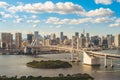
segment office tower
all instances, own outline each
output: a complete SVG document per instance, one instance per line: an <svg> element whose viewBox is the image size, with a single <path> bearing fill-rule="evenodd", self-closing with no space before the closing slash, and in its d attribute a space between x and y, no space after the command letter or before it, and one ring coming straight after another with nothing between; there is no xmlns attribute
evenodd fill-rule
<svg viewBox="0 0 120 80"><path fill-rule="evenodd" d="M51 40L49 39L45 39L44 44L46 46L50 46L51 44Z"/></svg>
<svg viewBox="0 0 120 80"><path fill-rule="evenodd" d="M100 44L99 45L100 41L100 40L99 36L92 36L91 38L91 42L92 42L94 46L99 46Z"/></svg>
<svg viewBox="0 0 120 80"><path fill-rule="evenodd" d="M85 48L86 46L86 37L80 37L80 42L79 43L81 48Z"/></svg>
<svg viewBox="0 0 120 80"><path fill-rule="evenodd" d="M60 32L60 43L63 43L63 36L64 36L63 32Z"/></svg>
<svg viewBox="0 0 120 80"><path fill-rule="evenodd" d="M40 46L39 39L39 32L37 31L35 31L33 36L31 46L34 47L39 47Z"/></svg>
<svg viewBox="0 0 120 80"><path fill-rule="evenodd" d="M33 34L27 34L27 41L31 44L33 36Z"/></svg>
<svg viewBox="0 0 120 80"><path fill-rule="evenodd" d="M120 47L120 34L119 34L117 35L116 35L114 39L114 43L116 47Z"/></svg>
<svg viewBox="0 0 120 80"><path fill-rule="evenodd" d="M112 37L114 36L111 35L107 35L107 36L108 48L111 48L112 46L113 41L112 43Z"/></svg>
<svg viewBox="0 0 120 80"><path fill-rule="evenodd" d="M56 35L55 34L51 34L50 37L51 41L52 40L56 39Z"/></svg>
<svg viewBox="0 0 120 80"><path fill-rule="evenodd" d="M15 41L16 49L20 49L22 46L21 47L22 43L22 33L17 32L16 34L15 32Z"/></svg>
<svg viewBox="0 0 120 80"><path fill-rule="evenodd" d="M90 40L89 33L86 33L86 47L88 47L90 43Z"/></svg>
<svg viewBox="0 0 120 80"><path fill-rule="evenodd" d="M84 37L84 34L82 32L80 37Z"/></svg>
<svg viewBox="0 0 120 80"><path fill-rule="evenodd" d="M79 32L75 32L75 36L78 37L79 37Z"/></svg>
<svg viewBox="0 0 120 80"><path fill-rule="evenodd" d="M34 38L38 38L39 33L40 32L36 31L34 33Z"/></svg>
<svg viewBox="0 0 120 80"><path fill-rule="evenodd" d="M11 33L1 33L1 48L5 49L9 49L12 48L13 36Z"/></svg>
<svg viewBox="0 0 120 80"><path fill-rule="evenodd" d="M107 38L103 38L102 41L102 47L104 48L108 48L108 42Z"/></svg>
<svg viewBox="0 0 120 80"><path fill-rule="evenodd" d="M62 33L64 32L60 32L60 39L62 40L64 34Z"/></svg>
<svg viewBox="0 0 120 80"><path fill-rule="evenodd" d="M89 38L90 37L88 32L87 34L86 32L86 38Z"/></svg>

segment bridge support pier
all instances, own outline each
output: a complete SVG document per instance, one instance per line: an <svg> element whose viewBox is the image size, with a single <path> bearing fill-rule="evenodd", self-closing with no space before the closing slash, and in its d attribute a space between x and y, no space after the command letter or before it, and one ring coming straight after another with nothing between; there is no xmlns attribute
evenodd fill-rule
<svg viewBox="0 0 120 80"><path fill-rule="evenodd" d="M113 63L113 59L111 59L111 68L115 67L114 66Z"/></svg>
<svg viewBox="0 0 120 80"><path fill-rule="evenodd" d="M104 67L107 68L107 55L105 55L104 63Z"/></svg>
<svg viewBox="0 0 120 80"><path fill-rule="evenodd" d="M100 64L100 59L98 57L92 56L91 56L85 52L83 52L83 63L91 66L99 66Z"/></svg>

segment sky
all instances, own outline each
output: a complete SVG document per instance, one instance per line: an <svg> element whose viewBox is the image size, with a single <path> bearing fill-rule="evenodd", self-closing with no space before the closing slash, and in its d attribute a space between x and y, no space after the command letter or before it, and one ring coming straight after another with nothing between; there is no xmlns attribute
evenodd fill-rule
<svg viewBox="0 0 120 80"><path fill-rule="evenodd" d="M30 33L35 31L39 31L41 35L45 34L44 35L48 34L55 33L59 36L59 32L65 32L63 33L69 36L74 35L75 31L76 32L82 33L84 29L86 33L90 33L90 35L95 35L104 36L108 34L112 34L115 35L120 33L120 0L0 0L0 32L10 32L14 34L16 32L21 32L24 34Z"/></svg>

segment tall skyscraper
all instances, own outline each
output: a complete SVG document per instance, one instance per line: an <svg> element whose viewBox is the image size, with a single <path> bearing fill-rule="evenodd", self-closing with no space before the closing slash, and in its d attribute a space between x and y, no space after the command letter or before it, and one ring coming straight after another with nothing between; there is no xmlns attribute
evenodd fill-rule
<svg viewBox="0 0 120 80"><path fill-rule="evenodd" d="M37 31L34 32L34 37L37 38L38 38L39 32Z"/></svg>
<svg viewBox="0 0 120 80"><path fill-rule="evenodd" d="M16 49L18 49L22 47L21 44L22 46L22 33L17 32L16 34L15 32L15 43Z"/></svg>
<svg viewBox="0 0 120 80"><path fill-rule="evenodd" d="M64 42L63 41L63 36L64 36L63 32L60 32L60 43Z"/></svg>
<svg viewBox="0 0 120 80"><path fill-rule="evenodd" d="M86 46L86 37L80 37L80 42L79 43L81 48L85 48Z"/></svg>
<svg viewBox="0 0 120 80"><path fill-rule="evenodd" d="M86 33L86 47L88 47L90 43L90 38L89 33Z"/></svg>
<svg viewBox="0 0 120 80"><path fill-rule="evenodd" d="M114 36L111 35L107 35L107 36L108 48L111 48L112 46L113 41L112 43L112 37Z"/></svg>
<svg viewBox="0 0 120 80"><path fill-rule="evenodd" d="M12 48L13 36L11 33L1 33L1 48L8 49Z"/></svg>
<svg viewBox="0 0 120 80"><path fill-rule="evenodd" d="M64 32L60 32L60 38L61 40L64 34L62 33Z"/></svg>
<svg viewBox="0 0 120 80"><path fill-rule="evenodd" d="M87 34L86 32L86 38L89 38L90 37L88 32Z"/></svg>
<svg viewBox="0 0 120 80"><path fill-rule="evenodd" d="M33 34L27 34L27 41L31 44L33 36Z"/></svg>
<svg viewBox="0 0 120 80"><path fill-rule="evenodd" d="M100 44L99 45L100 41L100 40L99 36L93 36L91 37L91 41L94 45L95 46L99 46Z"/></svg>
<svg viewBox="0 0 120 80"><path fill-rule="evenodd" d="M120 34L119 34L117 35L116 35L114 39L114 43L116 47L120 47Z"/></svg>
<svg viewBox="0 0 120 80"><path fill-rule="evenodd" d="M51 34L50 37L51 41L52 40L56 39L56 35L55 34Z"/></svg>
<svg viewBox="0 0 120 80"><path fill-rule="evenodd" d="M78 37L79 37L79 32L75 32L75 36Z"/></svg>

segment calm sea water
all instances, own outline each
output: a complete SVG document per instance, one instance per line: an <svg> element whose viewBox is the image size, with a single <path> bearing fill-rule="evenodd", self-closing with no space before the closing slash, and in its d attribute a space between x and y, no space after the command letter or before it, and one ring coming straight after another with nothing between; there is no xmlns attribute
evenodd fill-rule
<svg viewBox="0 0 120 80"><path fill-rule="evenodd" d="M64 69L38 69L27 67L26 64L27 62L35 60L54 60L52 59L57 60L55 59L60 60L64 60L69 61L70 59L70 54L68 53L63 53L61 54L45 54L45 55L43 54L39 55L39 58L36 58L32 56L18 55L0 55L0 75L15 76L15 75L22 76L24 75L29 76L29 75L38 76L42 75L43 76L56 76L60 73L63 73L65 75L69 74L82 73L87 73L94 77L95 79L96 80L120 80L120 59L116 60L114 60L114 67L112 70L110 67L110 60L108 60L108 67L106 70L104 67L104 59L101 59L101 66L99 67L92 67L87 65L83 65L82 62L82 61L79 63L72 63L73 67L72 68ZM113 54L120 54L120 50L104 50L106 51L102 51L105 52ZM82 60L82 57L81 58Z"/></svg>

